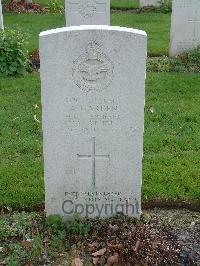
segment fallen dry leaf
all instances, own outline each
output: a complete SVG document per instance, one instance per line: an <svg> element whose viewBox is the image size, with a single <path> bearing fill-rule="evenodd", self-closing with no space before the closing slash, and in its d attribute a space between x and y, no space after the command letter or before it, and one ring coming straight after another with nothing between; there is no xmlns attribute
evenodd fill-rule
<svg viewBox="0 0 200 266"><path fill-rule="evenodd" d="M34 104L34 109L39 109L39 106L36 104Z"/></svg>
<svg viewBox="0 0 200 266"><path fill-rule="evenodd" d="M96 248L97 249L99 247L99 243L97 242L92 242L94 243L89 244L91 243L88 244L89 248L90 253L91 252L94 252Z"/></svg>
<svg viewBox="0 0 200 266"><path fill-rule="evenodd" d="M140 239L138 240L137 241L134 247L133 248L133 249L136 253L138 249L140 244Z"/></svg>
<svg viewBox="0 0 200 266"><path fill-rule="evenodd" d="M113 230L113 231L117 231L119 228L119 226L117 225L113 225L109 224L109 228Z"/></svg>
<svg viewBox="0 0 200 266"><path fill-rule="evenodd" d="M36 115L34 115L34 120L35 122L40 123L40 121L38 120Z"/></svg>
<svg viewBox="0 0 200 266"><path fill-rule="evenodd" d="M155 112L154 107L150 107L149 111L152 113L154 113Z"/></svg>
<svg viewBox="0 0 200 266"><path fill-rule="evenodd" d="M122 243L116 244L111 244L109 243L107 244L109 248L118 249L122 249L123 248L123 244Z"/></svg>
<svg viewBox="0 0 200 266"><path fill-rule="evenodd" d="M92 253L92 257L93 255L95 257L104 255L106 251L106 248L102 248L104 249L100 249L99 251Z"/></svg>
<svg viewBox="0 0 200 266"><path fill-rule="evenodd" d="M93 264L96 265L99 263L99 257L94 257L93 260Z"/></svg>
<svg viewBox="0 0 200 266"><path fill-rule="evenodd" d="M83 266L83 263L80 258L76 258L72 260L71 266Z"/></svg>
<svg viewBox="0 0 200 266"><path fill-rule="evenodd" d="M32 246L33 245L32 242L26 240L22 240L24 241L21 241L21 246L26 249L30 249Z"/></svg>
<svg viewBox="0 0 200 266"><path fill-rule="evenodd" d="M120 254L116 253L114 255L109 257L107 260L107 262L105 266L112 266L114 264L119 262L119 255Z"/></svg>
<svg viewBox="0 0 200 266"><path fill-rule="evenodd" d="M25 266L32 266L33 265L31 261L27 262Z"/></svg>
<svg viewBox="0 0 200 266"><path fill-rule="evenodd" d="M99 243L97 242L92 242L94 243L89 244L91 243L88 243L88 246L92 248L100 246L99 245Z"/></svg>

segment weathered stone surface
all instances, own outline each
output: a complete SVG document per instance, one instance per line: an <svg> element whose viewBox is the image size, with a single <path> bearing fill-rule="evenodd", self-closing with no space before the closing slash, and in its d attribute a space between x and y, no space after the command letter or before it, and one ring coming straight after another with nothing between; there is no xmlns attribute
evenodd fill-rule
<svg viewBox="0 0 200 266"><path fill-rule="evenodd" d="M0 1L0 30L3 30L4 29L3 20L3 16L2 9L1 0Z"/></svg>
<svg viewBox="0 0 200 266"><path fill-rule="evenodd" d="M110 0L65 0L66 11L65 12L66 16L66 20L67 26L91 25L110 25Z"/></svg>
<svg viewBox="0 0 200 266"><path fill-rule="evenodd" d="M173 2L173 6L171 24L171 31L170 50L170 54L171 56L175 56L184 52L195 48L200 45L200 0L174 0Z"/></svg>
<svg viewBox="0 0 200 266"><path fill-rule="evenodd" d="M160 0L140 0L140 7L151 6L159 7L161 3Z"/></svg>
<svg viewBox="0 0 200 266"><path fill-rule="evenodd" d="M145 85L146 45L146 32L126 28L103 26L81 26L79 27L70 27L47 31L40 34L40 47L42 94L44 149L46 205L47 215L54 214L60 214L69 219L74 213L79 213L83 216L109 216L119 211L132 216L139 216L141 211L141 191L144 114Z"/></svg>

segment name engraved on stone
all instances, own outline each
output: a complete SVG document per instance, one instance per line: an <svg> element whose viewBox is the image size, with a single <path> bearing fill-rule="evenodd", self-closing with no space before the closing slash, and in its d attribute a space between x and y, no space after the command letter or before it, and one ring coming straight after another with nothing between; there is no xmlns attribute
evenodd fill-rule
<svg viewBox="0 0 200 266"><path fill-rule="evenodd" d="M74 65L72 71L72 73L73 79L75 83L81 90L85 92L96 91L102 90L108 87L111 82L113 78L113 70L114 68L113 64L107 56L103 53L101 49L102 49L101 45L97 42L95 41L91 41L86 49L86 52L79 57L79 58L74 61Z"/></svg>
<svg viewBox="0 0 200 266"><path fill-rule="evenodd" d="M95 97L90 100L87 105L83 106L80 97L75 97L71 98L65 98L68 105L68 110L66 115L66 119L65 119L68 131L74 131L81 130L82 132L86 132L90 130L96 131L99 127L103 127L105 130L112 126L120 126L121 120L121 113L122 111L120 98L101 98ZM86 113L88 118L87 120L85 117Z"/></svg>
<svg viewBox="0 0 200 266"><path fill-rule="evenodd" d="M99 159L104 159L108 160L110 159L110 155L97 155L96 152L96 148L95 137L92 137L92 154L90 155L83 155L77 154L79 160L80 159L91 159L92 161L92 182L93 186L95 186L96 176L96 160Z"/></svg>

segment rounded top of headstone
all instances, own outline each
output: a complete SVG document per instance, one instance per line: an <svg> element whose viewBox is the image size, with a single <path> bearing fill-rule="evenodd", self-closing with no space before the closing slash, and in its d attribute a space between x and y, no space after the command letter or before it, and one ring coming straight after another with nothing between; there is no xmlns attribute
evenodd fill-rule
<svg viewBox="0 0 200 266"><path fill-rule="evenodd" d="M83 25L79 26L76 26L64 27L50 30L44 31L39 34L40 37L45 36L52 34L56 34L66 32L78 31L91 30L98 30L113 31L124 32L136 34L140 35L147 36L146 32L141 30L130 28L116 26L98 25Z"/></svg>

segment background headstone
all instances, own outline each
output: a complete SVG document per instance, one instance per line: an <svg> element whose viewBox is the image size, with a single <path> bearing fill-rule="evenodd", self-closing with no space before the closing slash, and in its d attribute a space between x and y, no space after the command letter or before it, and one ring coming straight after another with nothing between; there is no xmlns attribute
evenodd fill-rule
<svg viewBox="0 0 200 266"><path fill-rule="evenodd" d="M175 56L184 52L195 48L200 45L200 0L174 0L173 3L172 15L171 24L171 31L170 50L170 54L171 56Z"/></svg>
<svg viewBox="0 0 200 266"><path fill-rule="evenodd" d="M144 109L145 89L145 72L147 45L145 32L126 28L103 26L81 26L79 27L70 27L47 31L40 34L40 49L43 117L44 151L45 173L46 209L47 215L60 214L68 218L77 212L83 216L90 214L90 216L109 216L117 212L122 212L136 217L140 216L141 206L142 161L143 147Z"/></svg>
<svg viewBox="0 0 200 266"><path fill-rule="evenodd" d="M0 30L3 30L4 28L3 22L3 18L2 7L1 0L0 1Z"/></svg>
<svg viewBox="0 0 200 266"><path fill-rule="evenodd" d="M140 0L140 7L150 6L159 7L161 4L160 0Z"/></svg>
<svg viewBox="0 0 200 266"><path fill-rule="evenodd" d="M66 22L67 26L91 25L110 25L110 0L65 0L65 4L66 10L65 9L66 18Z"/></svg>

